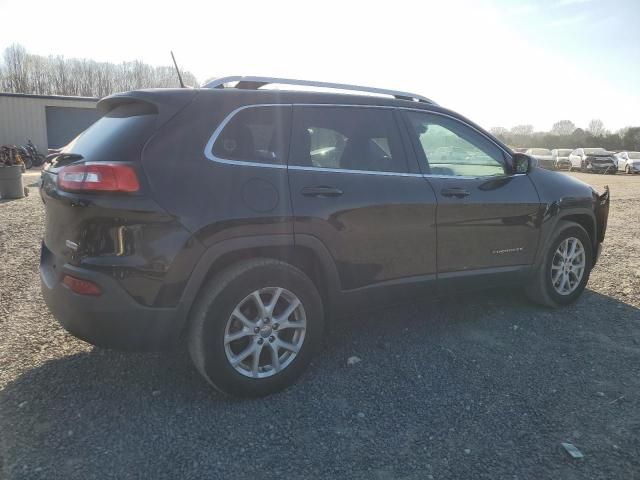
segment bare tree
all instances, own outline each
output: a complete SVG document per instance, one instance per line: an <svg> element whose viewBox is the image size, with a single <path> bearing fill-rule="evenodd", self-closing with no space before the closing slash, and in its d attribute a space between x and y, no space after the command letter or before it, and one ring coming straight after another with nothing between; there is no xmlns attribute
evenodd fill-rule
<svg viewBox="0 0 640 480"><path fill-rule="evenodd" d="M554 123L550 133L557 135L571 135L575 131L576 127L572 121L568 120L561 120Z"/></svg>
<svg viewBox="0 0 640 480"><path fill-rule="evenodd" d="M518 125L511 128L510 133L514 135L519 135L528 136L533 134L534 130L534 129L533 125L528 124L526 125Z"/></svg>
<svg viewBox="0 0 640 480"><path fill-rule="evenodd" d="M497 137L504 137L510 132L504 127L493 127L490 129L490 133Z"/></svg>
<svg viewBox="0 0 640 480"><path fill-rule="evenodd" d="M12 44L4 50L4 59L6 80L9 87L10 91L22 91L28 89L28 81L27 64L26 60L27 54L25 48L18 44Z"/></svg>
<svg viewBox="0 0 640 480"><path fill-rule="evenodd" d="M589 124L587 130L591 135L597 137L604 136L606 132L603 121L599 119L592 119Z"/></svg>
<svg viewBox="0 0 640 480"><path fill-rule="evenodd" d="M126 62L119 64L114 64L85 59L66 59L62 56L48 57L30 54L21 45L15 44L5 48L3 60L0 64L0 91L19 93L28 93L102 97L115 92L144 88L161 87L179 87L179 82L174 68L170 66L153 67L141 61ZM197 86L198 82L195 76L186 70L182 72L186 85Z"/></svg>

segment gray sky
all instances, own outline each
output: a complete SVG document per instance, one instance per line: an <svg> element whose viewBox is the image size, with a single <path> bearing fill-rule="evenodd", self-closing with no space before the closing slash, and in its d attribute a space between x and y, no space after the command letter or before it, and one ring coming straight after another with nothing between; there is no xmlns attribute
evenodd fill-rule
<svg viewBox="0 0 640 480"><path fill-rule="evenodd" d="M466 0L367 2L324 0L318 1L223 1L158 2L111 0L105 2L69 1L0 0L0 50L15 41L32 53L118 62L139 59L154 65L170 64L169 50L174 49L181 68L192 71L202 81L210 77L242 74L274 76L351 83L419 92L487 127L532 123L537 129L548 130L554 121L566 118L585 128L591 118L601 118L612 131L627 125L640 125L640 0L542 0L538 1Z"/></svg>

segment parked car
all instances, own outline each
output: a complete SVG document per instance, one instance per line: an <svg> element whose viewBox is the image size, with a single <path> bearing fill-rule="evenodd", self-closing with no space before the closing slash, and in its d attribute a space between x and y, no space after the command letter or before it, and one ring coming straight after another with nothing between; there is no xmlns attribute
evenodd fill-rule
<svg viewBox="0 0 640 480"><path fill-rule="evenodd" d="M628 174L636 173L640 173L640 152L628 151L623 151L616 154L616 158L618 163L618 170L623 171Z"/></svg>
<svg viewBox="0 0 640 480"><path fill-rule="evenodd" d="M616 160L613 153L601 148L579 148L572 151L569 157L571 164L571 170L577 169L583 172L610 174L615 174L618 168Z"/></svg>
<svg viewBox="0 0 640 480"><path fill-rule="evenodd" d="M561 170L565 169L570 170L571 168L571 162L569 156L573 150L570 149L553 149L551 151L553 159L554 169Z"/></svg>
<svg viewBox="0 0 640 480"><path fill-rule="evenodd" d="M548 169L554 169L555 167L554 159L550 150L543 148L529 148L525 153L537 159L540 167Z"/></svg>
<svg viewBox="0 0 640 480"><path fill-rule="evenodd" d="M531 299L553 308L572 303L582 294L605 237L609 204L608 190L601 195L579 180L537 168L529 155L516 154L478 125L420 95L352 86L255 77L235 77L235 87L222 78L198 89L157 89L115 94L98 101L104 116L57 154L42 176L41 196L45 204L46 224L40 263L43 296L51 312L71 334L99 346L135 350L163 348L185 338L194 364L207 381L225 393L243 396L264 396L290 385L304 371L321 343L325 321L355 308L370 308L416 296L426 297L478 287L521 286ZM338 88L368 95L260 89L272 83Z"/></svg>

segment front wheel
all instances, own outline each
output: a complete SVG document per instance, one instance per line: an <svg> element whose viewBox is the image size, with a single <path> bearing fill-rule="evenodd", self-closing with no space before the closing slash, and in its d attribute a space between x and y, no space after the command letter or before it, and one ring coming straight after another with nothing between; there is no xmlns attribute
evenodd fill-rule
<svg viewBox="0 0 640 480"><path fill-rule="evenodd" d="M540 264L525 291L528 297L535 302L550 307L557 307L575 302L580 296L585 288L589 278L593 260L592 245L589 236L584 228L578 224L566 221L561 221Z"/></svg>
<svg viewBox="0 0 640 480"><path fill-rule="evenodd" d="M255 259L236 264L213 278L204 288L194 310L189 329L189 349L193 362L206 380L223 393L245 397L267 396L289 386L303 373L320 344L323 331L323 309L320 295L312 281L300 270L286 263L270 259Z"/></svg>

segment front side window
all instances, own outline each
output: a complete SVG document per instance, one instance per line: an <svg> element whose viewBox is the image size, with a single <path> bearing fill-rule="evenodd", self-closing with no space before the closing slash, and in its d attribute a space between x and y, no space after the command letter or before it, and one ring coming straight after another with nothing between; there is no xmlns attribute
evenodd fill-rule
<svg viewBox="0 0 640 480"><path fill-rule="evenodd" d="M476 177L504 175L505 171L502 153L498 147L467 126L455 120L437 115L415 112L409 112L408 116L412 134L421 148L425 158L430 174L437 175L468 176Z"/></svg>
<svg viewBox="0 0 640 480"><path fill-rule="evenodd" d="M407 172L407 166L398 128L391 110L387 109L359 107L295 107L294 112L294 144L290 164L306 167L385 172Z"/></svg>
<svg viewBox="0 0 640 480"><path fill-rule="evenodd" d="M214 156L222 159L271 164L286 164L287 157L291 110L291 106L265 106L245 108L236 113L226 125L215 140L212 150Z"/></svg>

